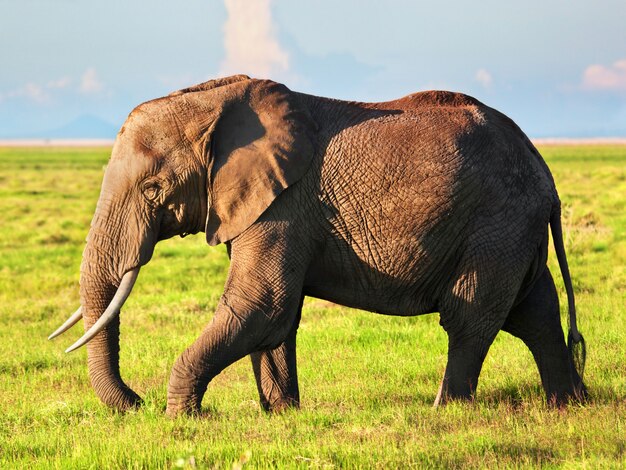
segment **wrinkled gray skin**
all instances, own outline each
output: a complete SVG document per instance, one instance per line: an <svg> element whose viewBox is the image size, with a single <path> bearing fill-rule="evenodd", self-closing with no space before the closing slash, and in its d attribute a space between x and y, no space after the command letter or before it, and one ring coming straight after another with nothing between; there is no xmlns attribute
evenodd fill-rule
<svg viewBox="0 0 626 470"><path fill-rule="evenodd" d="M296 336L305 294L381 314L408 316L440 311L441 324L449 336L448 362L436 402L473 397L483 361L496 334L503 329L524 340L534 355L548 399L561 403L587 393L565 345L554 283L546 265L549 223L562 246L558 197L551 174L537 151L511 119L467 96L448 92L417 93L395 101L372 104L339 101L292 92L280 84L237 76L211 81L141 105L131 113L116 139L85 248L81 272L81 302L86 330L101 316L126 271L147 264L158 240L205 230L208 244L226 243L232 260L223 294L212 321L176 361L169 381L167 414L198 412L209 381L227 366L250 354L263 408L273 410L300 404L296 368ZM104 403L120 410L139 405L141 399L122 381L119 371L119 320L118 316L87 345L89 373L95 391Z"/></svg>

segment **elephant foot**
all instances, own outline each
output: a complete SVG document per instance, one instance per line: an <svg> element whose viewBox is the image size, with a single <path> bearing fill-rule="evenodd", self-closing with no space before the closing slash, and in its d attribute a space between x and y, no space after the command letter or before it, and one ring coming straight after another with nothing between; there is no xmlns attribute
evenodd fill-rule
<svg viewBox="0 0 626 470"><path fill-rule="evenodd" d="M206 385L202 386L195 381L192 381L190 386L177 387L173 385L171 380L168 390L166 414L172 418L182 415L197 416L201 415L201 405L204 394L206 390ZM183 382L188 384L188 381Z"/></svg>
<svg viewBox="0 0 626 470"><path fill-rule="evenodd" d="M168 387L166 415L173 418L181 415L198 416L201 414L201 404L209 382L211 377L192 367L195 361L185 360L184 355L177 359L173 367Z"/></svg>
<svg viewBox="0 0 626 470"><path fill-rule="evenodd" d="M193 397L176 397L168 396L168 399L166 411L166 415L171 418L175 418L179 416L201 416L201 398Z"/></svg>
<svg viewBox="0 0 626 470"><path fill-rule="evenodd" d="M452 367L448 364L445 375L441 382L437 395L434 402L433 407L441 406L452 401L463 402L469 403L474 401L475 397L475 392L477 384L478 374L476 373L466 379L459 379L459 376L449 375L449 371Z"/></svg>
<svg viewBox="0 0 626 470"><path fill-rule="evenodd" d="M433 408L436 408L440 406L443 406L453 401L459 402L472 403L474 400L474 394L466 395L453 395L449 393L443 391L441 386L433 404Z"/></svg>
<svg viewBox="0 0 626 470"><path fill-rule="evenodd" d="M301 407L298 399L284 397L276 400L271 403L262 399L260 403L262 408L266 412L273 414L279 414L292 409L298 410Z"/></svg>
<svg viewBox="0 0 626 470"><path fill-rule="evenodd" d="M547 404L554 407L561 408L571 404L582 404L586 402L589 396L587 389L582 382L572 390L550 393L546 393L547 400Z"/></svg>
<svg viewBox="0 0 626 470"><path fill-rule="evenodd" d="M589 394L587 389L585 385L581 382L579 386L576 389L575 398L578 402L583 403L587 402L589 398Z"/></svg>

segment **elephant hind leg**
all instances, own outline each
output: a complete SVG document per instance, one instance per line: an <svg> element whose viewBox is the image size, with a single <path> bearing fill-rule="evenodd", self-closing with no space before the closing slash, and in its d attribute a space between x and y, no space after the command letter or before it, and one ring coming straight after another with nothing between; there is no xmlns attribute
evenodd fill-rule
<svg viewBox="0 0 626 470"><path fill-rule="evenodd" d="M294 323L286 340L275 349L254 352L250 356L262 407L265 411L276 412L293 407L298 409L300 402L296 362L296 336L301 314L304 297L302 297Z"/></svg>
<svg viewBox="0 0 626 470"><path fill-rule="evenodd" d="M539 371L548 402L560 405L565 403L573 397L583 399L586 395L586 389L574 366L566 345L561 324L558 298L556 290L550 271L546 268L526 297L512 309L504 324L502 329L523 340L532 352Z"/></svg>
<svg viewBox="0 0 626 470"><path fill-rule="evenodd" d="M444 375L434 405L437 406L456 399L473 400L477 389L479 375L485 358L491 345L500 329L510 307L510 303L494 302L489 305L483 295L471 302L463 305L456 304L454 310L441 309L441 323L448 335L448 359Z"/></svg>
<svg viewBox="0 0 626 470"><path fill-rule="evenodd" d="M511 266L516 264L516 260L505 255L488 254L475 254L460 261L460 266L465 268L450 280L448 294L440 300L440 323L448 334L448 359L443 379L435 402L435 406L453 399L472 400L475 395L479 377L484 360L490 347L501 328L511 308L523 277L523 273L512 270ZM472 271L466 268L472 266Z"/></svg>
<svg viewBox="0 0 626 470"><path fill-rule="evenodd" d="M448 332L449 343L448 350L448 359L444 375L434 405L438 406L452 400L473 400L475 394L482 365L489 349L497 333L497 331L487 331L487 335L479 334L461 335Z"/></svg>

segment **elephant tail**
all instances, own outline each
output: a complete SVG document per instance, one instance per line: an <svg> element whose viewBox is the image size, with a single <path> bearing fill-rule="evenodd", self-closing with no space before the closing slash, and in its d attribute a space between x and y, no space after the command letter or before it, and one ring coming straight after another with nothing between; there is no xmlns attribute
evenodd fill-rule
<svg viewBox="0 0 626 470"><path fill-rule="evenodd" d="M568 264L564 247L563 238L560 203L557 197L557 202L552 212L550 219L550 224L554 246L565 287L568 301L568 309L569 313L568 322L568 338L567 343L569 351L579 376L583 378L586 356L586 347L584 338L577 328L575 299Z"/></svg>

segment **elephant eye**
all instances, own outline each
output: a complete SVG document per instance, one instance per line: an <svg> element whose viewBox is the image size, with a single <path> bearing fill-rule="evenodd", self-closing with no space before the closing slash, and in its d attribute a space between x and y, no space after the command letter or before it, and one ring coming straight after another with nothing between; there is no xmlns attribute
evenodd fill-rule
<svg viewBox="0 0 626 470"><path fill-rule="evenodd" d="M154 201L159 197L161 190L160 185L155 181L148 181L143 184L142 189L144 196L150 201Z"/></svg>

